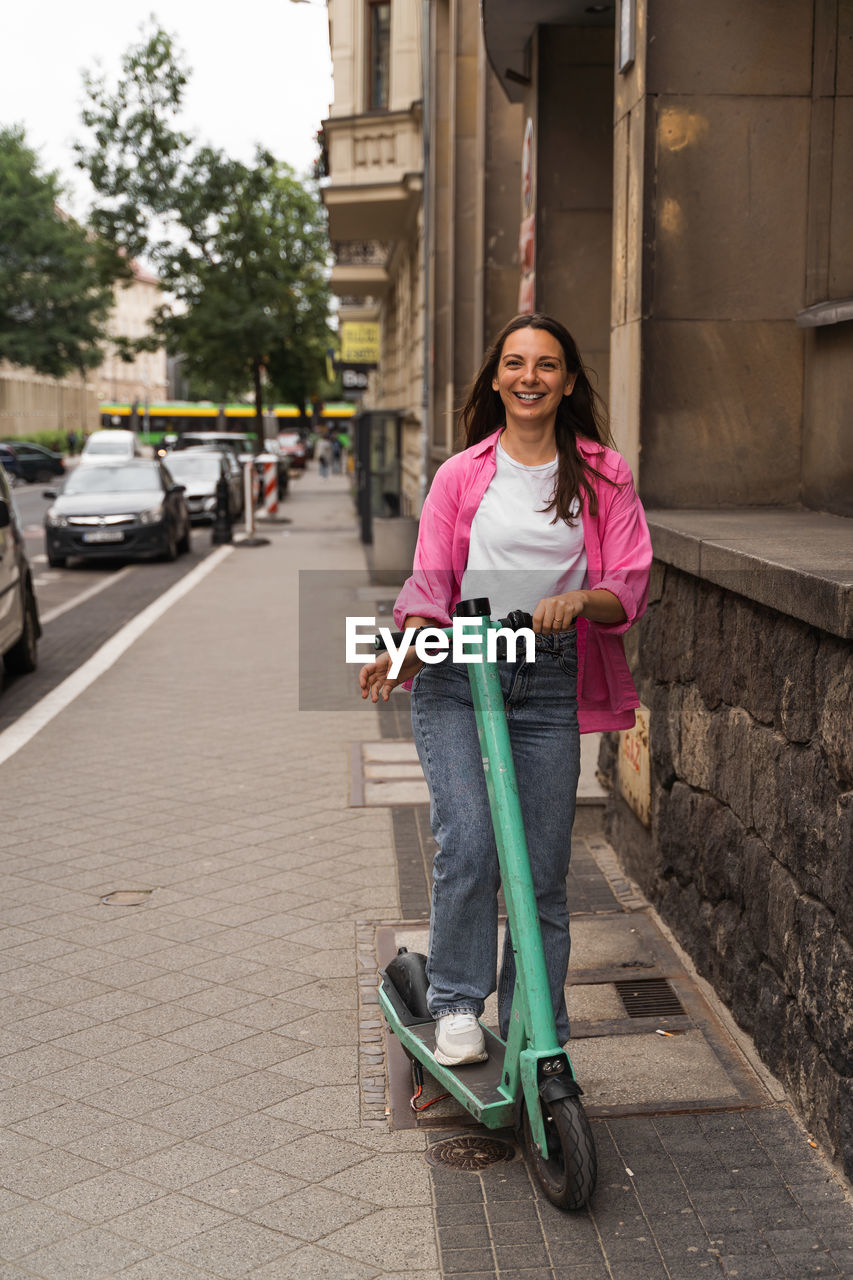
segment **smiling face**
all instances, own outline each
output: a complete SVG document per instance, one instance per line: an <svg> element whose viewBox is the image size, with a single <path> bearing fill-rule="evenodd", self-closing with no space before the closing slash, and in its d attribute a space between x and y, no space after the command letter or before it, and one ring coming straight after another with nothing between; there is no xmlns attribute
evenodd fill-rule
<svg viewBox="0 0 853 1280"><path fill-rule="evenodd" d="M577 375L567 371L565 356L560 342L548 331L527 326L510 333L503 344L492 386L499 395L505 409L507 425L553 427L558 407L564 395L570 394Z"/></svg>

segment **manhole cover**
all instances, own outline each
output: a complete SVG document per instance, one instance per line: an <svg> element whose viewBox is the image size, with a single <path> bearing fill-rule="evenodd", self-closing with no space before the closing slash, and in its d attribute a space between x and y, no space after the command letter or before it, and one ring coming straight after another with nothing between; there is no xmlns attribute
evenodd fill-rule
<svg viewBox="0 0 853 1280"><path fill-rule="evenodd" d="M628 1015L633 1018L675 1016L684 1015L685 1011L676 993L666 979L650 979L619 980L614 984Z"/></svg>
<svg viewBox="0 0 853 1280"><path fill-rule="evenodd" d="M154 890L148 889L127 889L114 891L102 896L101 901L104 905L122 906L135 906L144 904Z"/></svg>
<svg viewBox="0 0 853 1280"><path fill-rule="evenodd" d="M453 1138L440 1141L429 1147L426 1154L428 1162L434 1165L441 1165L460 1170L477 1172L495 1163L513 1161L516 1152L511 1145L500 1140L469 1135L462 1135Z"/></svg>

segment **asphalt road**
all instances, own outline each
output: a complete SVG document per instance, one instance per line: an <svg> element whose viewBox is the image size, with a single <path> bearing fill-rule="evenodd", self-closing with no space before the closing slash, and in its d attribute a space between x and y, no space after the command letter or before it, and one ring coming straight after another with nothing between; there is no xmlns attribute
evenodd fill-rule
<svg viewBox="0 0 853 1280"><path fill-rule="evenodd" d="M67 569L49 569L44 551L43 515L51 502L43 497L44 485L26 485L15 488L15 501L21 514L43 632L39 645L39 669L33 674L13 678L0 673L0 732L6 728L82 664L119 629L210 554L212 548L210 526L194 526L191 551L174 562L104 560L72 561Z"/></svg>

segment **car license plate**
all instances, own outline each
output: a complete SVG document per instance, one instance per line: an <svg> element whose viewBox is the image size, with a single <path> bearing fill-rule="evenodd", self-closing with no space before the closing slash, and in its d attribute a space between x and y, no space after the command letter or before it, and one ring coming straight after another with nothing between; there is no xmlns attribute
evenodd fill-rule
<svg viewBox="0 0 853 1280"><path fill-rule="evenodd" d="M124 532L120 530L106 529L97 529L83 534L83 542L88 543L117 543L124 541Z"/></svg>

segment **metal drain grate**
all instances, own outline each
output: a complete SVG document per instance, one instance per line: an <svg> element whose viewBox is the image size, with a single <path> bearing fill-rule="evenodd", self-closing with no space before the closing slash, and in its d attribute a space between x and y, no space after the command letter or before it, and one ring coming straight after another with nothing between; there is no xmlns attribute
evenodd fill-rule
<svg viewBox="0 0 853 1280"><path fill-rule="evenodd" d="M429 1163L466 1171L477 1172L496 1163L513 1161L515 1154L514 1148L509 1144L500 1140L469 1135L462 1135L440 1141L427 1148L426 1157Z"/></svg>
<svg viewBox="0 0 853 1280"><path fill-rule="evenodd" d="M615 981L614 985L630 1018L683 1016L686 1012L677 995L666 979L656 978Z"/></svg>

